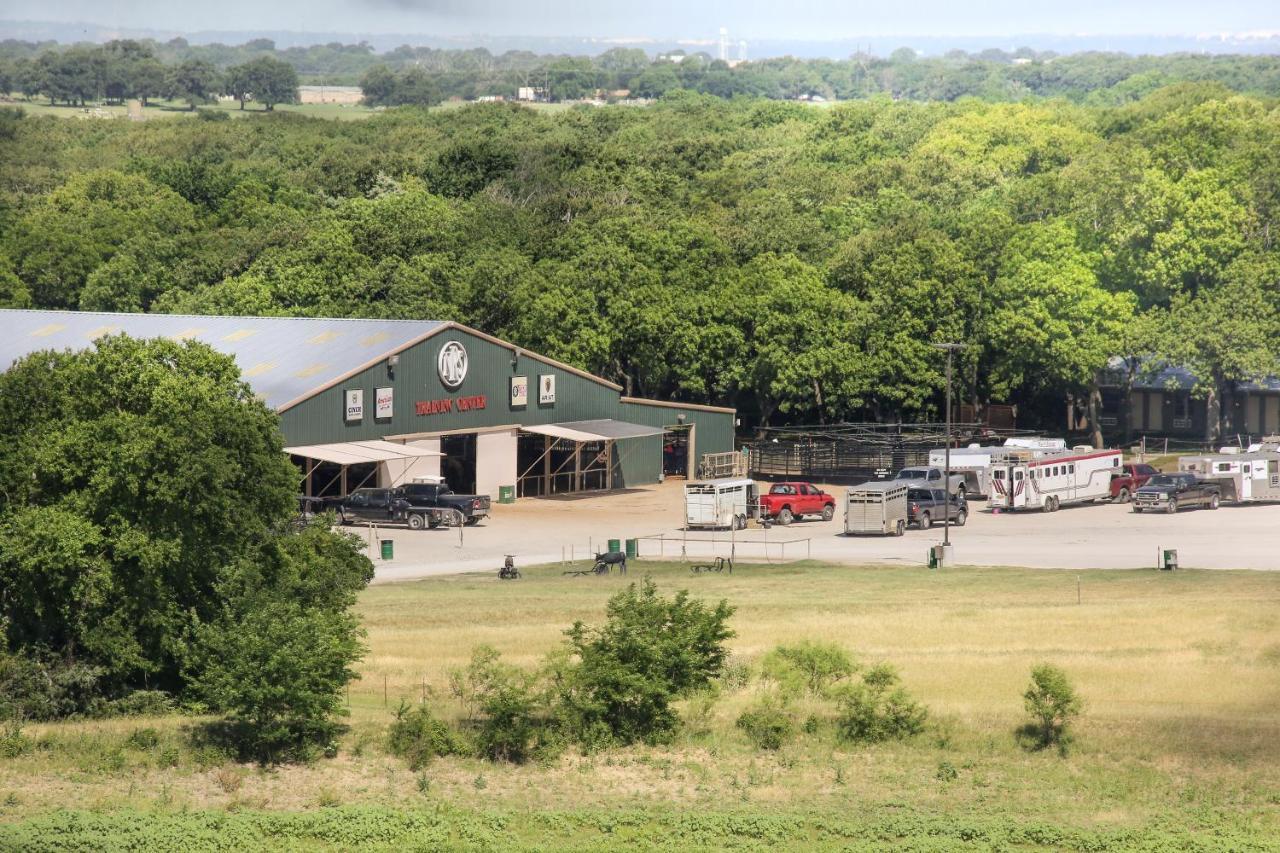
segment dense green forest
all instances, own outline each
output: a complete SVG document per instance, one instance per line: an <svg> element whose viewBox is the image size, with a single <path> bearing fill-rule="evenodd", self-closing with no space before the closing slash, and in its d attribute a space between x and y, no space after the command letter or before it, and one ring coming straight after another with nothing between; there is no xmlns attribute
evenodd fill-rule
<svg viewBox="0 0 1280 853"><path fill-rule="evenodd" d="M938 417L943 366L930 341L966 341L958 369L962 399L1019 403L1021 423L1060 426L1064 394L1086 395L1111 356L1186 363L1202 378L1201 392L1220 400L1237 382L1276 370L1280 113L1274 101L1235 94L1219 83L1181 83L1122 106L1092 107L1068 103L918 103L879 97L824 109L766 100L671 92L649 108L607 107L544 112L502 103L434 111L406 108L347 124L263 112L241 121L79 122L5 112L0 132L0 295L5 305L128 311L452 318L623 383L631 394L737 405L746 424Z"/></svg>
<svg viewBox="0 0 1280 853"><path fill-rule="evenodd" d="M278 50L270 39L256 39L240 45L193 45L180 38L162 43L150 40L116 41L101 47L11 40L0 42L0 90L41 96L66 65L104 90L109 83L136 77L141 98L164 83L163 70L184 66L203 70L217 92L217 72L269 58L289 65L304 83L361 84L377 103L427 105L447 98L516 97L518 86L538 87L554 102L625 91L633 97L658 97L677 88L726 97L857 99L882 94L896 98L952 101L965 96L1000 101L1034 98L1063 98L1099 106L1129 103L1164 86L1180 82L1215 82L1241 93L1280 97L1280 56L1182 54L1147 56L1092 52L1061 56L1048 51L992 49L973 54L957 50L940 57L922 57L905 47L884 58L862 53L842 60L815 60L777 57L731 65L703 53L676 52L655 57L638 48L617 47L596 56L541 55L521 50L496 55L483 48L450 50L406 45L379 55L367 44L327 44ZM145 58L143 66L129 64Z"/></svg>

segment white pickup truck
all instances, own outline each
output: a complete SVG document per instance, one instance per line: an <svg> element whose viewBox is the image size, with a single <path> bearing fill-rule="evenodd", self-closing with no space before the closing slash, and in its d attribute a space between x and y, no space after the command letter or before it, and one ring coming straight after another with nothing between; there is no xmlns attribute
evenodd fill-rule
<svg viewBox="0 0 1280 853"><path fill-rule="evenodd" d="M943 468L930 466L907 467L899 471L893 479L897 481L901 481L913 486L919 486L927 488L941 488L945 472ZM966 493L965 476L953 470L950 477L949 490L955 496L964 497Z"/></svg>

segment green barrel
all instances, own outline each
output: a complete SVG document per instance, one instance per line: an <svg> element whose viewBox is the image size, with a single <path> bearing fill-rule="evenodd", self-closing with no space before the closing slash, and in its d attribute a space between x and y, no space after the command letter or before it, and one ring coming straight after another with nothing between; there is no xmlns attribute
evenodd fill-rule
<svg viewBox="0 0 1280 853"><path fill-rule="evenodd" d="M611 552L617 552L621 550L621 541L617 539L608 539L608 550Z"/></svg>
<svg viewBox="0 0 1280 853"><path fill-rule="evenodd" d="M627 559L634 559L638 557L638 539L632 538L625 539L625 551Z"/></svg>
<svg viewBox="0 0 1280 853"><path fill-rule="evenodd" d="M381 552L381 558L384 560L389 560L393 559L394 553L394 540L385 539L380 540Z"/></svg>
<svg viewBox="0 0 1280 853"><path fill-rule="evenodd" d="M1163 570L1176 570L1178 566L1177 559L1177 551L1172 549L1163 550Z"/></svg>
<svg viewBox="0 0 1280 853"><path fill-rule="evenodd" d="M934 547L930 547L927 553L927 565L929 569L937 569L939 563L938 552Z"/></svg>
<svg viewBox="0 0 1280 853"><path fill-rule="evenodd" d="M515 500L515 486L500 486L498 501L501 504L512 504Z"/></svg>

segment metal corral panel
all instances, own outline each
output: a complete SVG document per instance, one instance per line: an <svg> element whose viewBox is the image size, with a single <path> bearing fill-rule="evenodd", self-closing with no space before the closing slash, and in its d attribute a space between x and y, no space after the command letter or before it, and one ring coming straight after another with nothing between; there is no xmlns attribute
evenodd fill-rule
<svg viewBox="0 0 1280 853"><path fill-rule="evenodd" d="M87 349L100 336L123 333L137 338L195 339L235 358L245 380L267 405L277 409L443 326L439 321L238 317L57 311L1 310L0 315L0 370L6 370L17 360L35 351Z"/></svg>

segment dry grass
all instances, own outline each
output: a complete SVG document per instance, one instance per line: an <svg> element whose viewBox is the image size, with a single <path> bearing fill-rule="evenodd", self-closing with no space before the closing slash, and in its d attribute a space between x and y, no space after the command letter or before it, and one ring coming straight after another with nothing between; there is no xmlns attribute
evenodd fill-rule
<svg viewBox="0 0 1280 853"><path fill-rule="evenodd" d="M725 695L696 729L669 748L639 747L587 756L570 754L549 766L496 766L469 759L438 760L417 775L384 751L385 728L400 697L415 701L425 692L444 717L456 712L445 690L447 669L464 664L475 644L490 643L514 663L534 667L575 619L599 620L608 597L628 581L618 577L562 578L559 566L529 570L518 583L470 575L370 588L359 603L371 650L350 693L352 727L337 759L270 770L201 766L202 757L184 752L176 766L161 766L164 745L180 743L182 720L120 720L29 728L29 735L53 744L7 762L0 798L12 790L18 802L4 813L21 817L63 805L296 810L377 803L402 807L442 800L472 806L496 802L515 809L578 809L653 806L826 810L911 809L937 814L1007 814L1080 826L1132 826L1193 816L1280 830L1280 574L1219 572L1077 572L829 567L815 564L741 567L733 576L695 576L673 563L632 567L631 581L650 571L664 590L686 588L706 599L726 598L735 605L733 650L740 659L755 660L778 642L809 638L841 642L865 661L888 660L900 667L905 685L933 711L929 733L910 743L856 749L837 744L829 723L774 754L755 754L733 722L759 689L754 683ZM1012 737L1031 665L1047 659L1068 670L1088 704L1077 750L1070 758L1022 752ZM144 725L158 729L161 743L149 751L117 746ZM798 712L827 714L831 710L813 702Z"/></svg>

